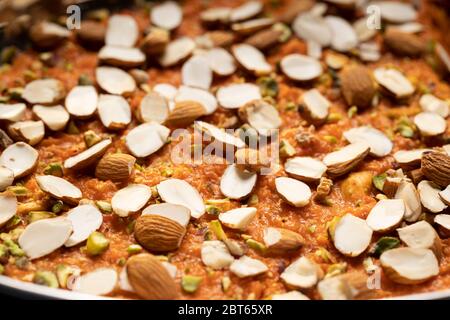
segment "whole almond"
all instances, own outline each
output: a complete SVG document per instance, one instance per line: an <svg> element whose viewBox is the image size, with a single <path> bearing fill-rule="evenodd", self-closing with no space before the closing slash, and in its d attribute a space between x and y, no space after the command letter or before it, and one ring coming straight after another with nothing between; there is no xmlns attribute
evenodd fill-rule
<svg viewBox="0 0 450 320"><path fill-rule="evenodd" d="M375 87L370 73L368 69L362 66L351 66L344 69L340 77L341 81L341 90L344 97L346 101L349 106L355 106L363 108L370 106L373 98L375 94Z"/></svg>
<svg viewBox="0 0 450 320"><path fill-rule="evenodd" d="M263 30L256 33L245 40L245 43L249 44L261 50L264 50L269 49L276 45L280 42L280 38L284 32L280 29L270 28Z"/></svg>
<svg viewBox="0 0 450 320"><path fill-rule="evenodd" d="M103 157L96 166L95 175L98 179L103 180L110 180L116 182L120 182L125 181L131 176L136 159L136 158L128 154L108 154Z"/></svg>
<svg viewBox="0 0 450 320"><path fill-rule="evenodd" d="M388 29L384 36L384 42L387 47L394 53L398 55L415 57L420 56L424 52L425 48L425 42L420 38L416 35L391 29Z"/></svg>
<svg viewBox="0 0 450 320"><path fill-rule="evenodd" d="M176 126L183 126L191 124L195 120L205 114L205 110L203 106L199 103L195 101L181 101L176 103L174 108L170 113L165 123L169 125Z"/></svg>
<svg viewBox="0 0 450 320"><path fill-rule="evenodd" d="M150 254L138 254L129 258L126 265L127 274L129 282L135 291L141 298L155 300L163 300L176 299L178 295L177 285L161 262L154 256Z"/></svg>
<svg viewBox="0 0 450 320"><path fill-rule="evenodd" d="M182 225L171 219L158 215L151 214L140 216L136 221L134 231L134 235L137 241L145 248L150 251L159 252L165 252L174 250L178 248L182 240L186 230Z"/></svg>
<svg viewBox="0 0 450 320"><path fill-rule="evenodd" d="M436 184L441 187L447 187L450 183L450 156L444 153L438 152L431 152L423 154L421 162L421 169L423 174L427 179L432 181Z"/></svg>

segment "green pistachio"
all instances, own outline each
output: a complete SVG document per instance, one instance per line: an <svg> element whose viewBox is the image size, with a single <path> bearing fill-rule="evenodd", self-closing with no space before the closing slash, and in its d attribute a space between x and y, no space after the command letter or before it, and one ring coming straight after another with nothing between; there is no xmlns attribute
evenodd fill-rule
<svg viewBox="0 0 450 320"><path fill-rule="evenodd" d="M9 252L7 246L3 244L0 244L0 264L6 264L8 262L9 256Z"/></svg>
<svg viewBox="0 0 450 320"><path fill-rule="evenodd" d="M212 220L209 225L211 230L213 231L217 239L222 241L226 239L227 239L227 237L225 233L219 220Z"/></svg>
<svg viewBox="0 0 450 320"><path fill-rule="evenodd" d="M259 202L259 198L256 194L252 194L247 201L247 205L252 206L257 205Z"/></svg>
<svg viewBox="0 0 450 320"><path fill-rule="evenodd" d="M10 254L17 257L25 256L25 252L21 249L19 245L12 240L10 239L4 239L4 243L8 248Z"/></svg>
<svg viewBox="0 0 450 320"><path fill-rule="evenodd" d="M44 169L44 173L47 175L51 175L59 177L62 177L63 175L63 169L61 164L59 163L51 163Z"/></svg>
<svg viewBox="0 0 450 320"><path fill-rule="evenodd" d="M18 225L22 220L18 215L14 215L8 222L6 225L6 229L10 229Z"/></svg>
<svg viewBox="0 0 450 320"><path fill-rule="evenodd" d="M341 120L342 120L343 117L342 114L338 113L330 113L327 118L327 122L330 123L335 123Z"/></svg>
<svg viewBox="0 0 450 320"><path fill-rule="evenodd" d="M81 86L92 85L93 83L88 75L84 74L83 74L79 76L78 80L78 84Z"/></svg>
<svg viewBox="0 0 450 320"><path fill-rule="evenodd" d="M136 254L142 252L143 248L138 244L134 244L130 245L127 249L128 254L133 255L131 254Z"/></svg>
<svg viewBox="0 0 450 320"><path fill-rule="evenodd" d="M252 249L256 251L261 254L265 254L267 252L267 248L264 244L253 239L247 239L246 242L247 246Z"/></svg>
<svg viewBox="0 0 450 320"><path fill-rule="evenodd" d="M8 46L4 48L3 48L1 52L1 56L0 58L1 64L10 64L13 60L14 57L16 53L16 47L12 46Z"/></svg>
<svg viewBox="0 0 450 320"><path fill-rule="evenodd" d="M76 124L72 119L67 126L66 132L69 134L73 134L73 135L81 133L80 132L80 131Z"/></svg>
<svg viewBox="0 0 450 320"><path fill-rule="evenodd" d="M126 259L124 257L120 257L122 258L118 259L117 264L120 266L124 266L126 263Z"/></svg>
<svg viewBox="0 0 450 320"><path fill-rule="evenodd" d="M376 175L372 178L373 186L374 184L375 188L381 191L383 191L384 184L386 180L387 176L386 173L381 173L383 174Z"/></svg>
<svg viewBox="0 0 450 320"><path fill-rule="evenodd" d="M274 78L270 77L261 77L257 79L257 84L259 85L261 93L263 97L270 97L274 98L277 97L279 91L279 87L277 82Z"/></svg>
<svg viewBox="0 0 450 320"><path fill-rule="evenodd" d="M339 141L338 140L335 136L331 135L326 135L322 137L323 139L329 143L334 144L335 144Z"/></svg>
<svg viewBox="0 0 450 320"><path fill-rule="evenodd" d="M221 210L217 207L213 205L206 205L205 208L206 212L211 215L219 215L221 212Z"/></svg>
<svg viewBox="0 0 450 320"><path fill-rule="evenodd" d="M0 264L0 274L3 274L4 272L4 266Z"/></svg>
<svg viewBox="0 0 450 320"><path fill-rule="evenodd" d="M315 255L322 259L325 262L330 263L328 262L333 262L334 259L329 251L322 247L321 247L315 251Z"/></svg>
<svg viewBox="0 0 450 320"><path fill-rule="evenodd" d="M33 281L34 283L54 288L58 288L59 287L58 280L56 276L53 272L49 271L37 271L34 276Z"/></svg>
<svg viewBox="0 0 450 320"><path fill-rule="evenodd" d="M208 205L215 205L226 204L230 203L230 200L227 198L223 199L209 199L205 201L205 204Z"/></svg>
<svg viewBox="0 0 450 320"><path fill-rule="evenodd" d="M357 106L352 106L348 109L347 114L349 118L353 118L358 112L358 110Z"/></svg>
<svg viewBox="0 0 450 320"><path fill-rule="evenodd" d="M106 201L100 200L99 200L95 202L97 207L102 211L104 212L111 213L112 211L112 207L110 203Z"/></svg>
<svg viewBox="0 0 450 320"><path fill-rule="evenodd" d="M370 250L369 253L374 256L376 257L380 256L383 252L397 247L400 245L400 241L398 238L392 237L381 237L377 242Z"/></svg>
<svg viewBox="0 0 450 320"><path fill-rule="evenodd" d="M298 105L293 102L288 102L285 107L285 111L297 111L298 109Z"/></svg>
<svg viewBox="0 0 450 320"><path fill-rule="evenodd" d="M110 241L101 233L96 231L92 233L91 233L87 240L86 250L88 254L92 256L99 255L106 251L108 249Z"/></svg>
<svg viewBox="0 0 450 320"><path fill-rule="evenodd" d="M63 209L64 205L63 201L59 200L58 200L53 204L51 209L53 213L57 214L61 212Z"/></svg>
<svg viewBox="0 0 450 320"><path fill-rule="evenodd" d="M30 211L28 214L28 219L29 223L31 223L39 220L51 218L56 216L55 215L53 212L43 211Z"/></svg>
<svg viewBox="0 0 450 320"><path fill-rule="evenodd" d="M28 189L26 187L18 185L14 186L11 186L7 188L7 191L12 193L17 196L26 196L28 193Z"/></svg>
<svg viewBox="0 0 450 320"><path fill-rule="evenodd" d="M102 138L92 130L87 130L83 135L84 141L86 145L88 148L96 144L102 140Z"/></svg>
<svg viewBox="0 0 450 320"><path fill-rule="evenodd" d="M183 290L188 293L194 293L199 287L203 279L199 276L186 275L182 277L181 285Z"/></svg>
<svg viewBox="0 0 450 320"><path fill-rule="evenodd" d="M325 278L327 278L335 276L346 272L347 268L347 263L343 262L344 263L336 263L329 266L326 273Z"/></svg>
<svg viewBox="0 0 450 320"><path fill-rule="evenodd" d="M26 270L28 267L30 262L28 258L24 256L23 256L15 259L15 263L16 267L22 270Z"/></svg>
<svg viewBox="0 0 450 320"><path fill-rule="evenodd" d="M67 283L69 276L73 275L77 270L74 268L64 264L58 264L56 268L56 276L59 284L61 288L65 288L67 287Z"/></svg>

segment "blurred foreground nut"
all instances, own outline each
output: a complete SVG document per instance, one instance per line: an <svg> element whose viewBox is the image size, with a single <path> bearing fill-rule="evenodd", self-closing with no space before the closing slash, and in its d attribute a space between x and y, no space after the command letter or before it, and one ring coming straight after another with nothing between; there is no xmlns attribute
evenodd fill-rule
<svg viewBox="0 0 450 320"><path fill-rule="evenodd" d="M141 45L141 49L144 53L148 55L153 56L159 55L163 53L166 46L170 40L170 35L168 31L160 28L152 27L147 35L144 39Z"/></svg>

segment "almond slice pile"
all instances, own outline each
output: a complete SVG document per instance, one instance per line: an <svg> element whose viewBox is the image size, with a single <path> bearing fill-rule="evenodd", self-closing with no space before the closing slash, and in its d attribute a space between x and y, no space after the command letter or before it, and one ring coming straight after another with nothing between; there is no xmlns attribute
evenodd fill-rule
<svg viewBox="0 0 450 320"><path fill-rule="evenodd" d="M187 86L181 86L177 92L174 98L174 102L194 101L200 103L206 111L206 115L209 115L215 112L218 106L218 104L215 96L209 92L198 88L194 88Z"/></svg>
<svg viewBox="0 0 450 320"><path fill-rule="evenodd" d="M117 272L112 268L98 268L98 269L77 277L73 284L72 289L74 291L88 294L97 295L105 295L111 293L115 288L117 283L118 277Z"/></svg>
<svg viewBox="0 0 450 320"><path fill-rule="evenodd" d="M291 176L297 179L307 182L311 182L318 181L323 175L327 170L327 166L320 160L309 157L295 157L287 160L284 166L286 172Z"/></svg>
<svg viewBox="0 0 450 320"><path fill-rule="evenodd" d="M407 98L413 94L415 90L413 86L409 80L398 70L394 69L385 68L381 67L374 70L373 74L375 79L380 86L385 89L397 99Z"/></svg>
<svg viewBox="0 0 450 320"><path fill-rule="evenodd" d="M188 57L194 51L195 47L195 42L191 38L185 37L181 37L171 42L167 45L163 54L159 59L159 63L164 67L169 67L175 65Z"/></svg>
<svg viewBox="0 0 450 320"><path fill-rule="evenodd" d="M443 117L438 114L430 112L421 112L414 117L414 123L420 131L421 135L426 137L429 136L434 136L442 134L446 131L447 123Z"/></svg>
<svg viewBox="0 0 450 320"><path fill-rule="evenodd" d="M311 198L312 194L309 186L302 182L295 179L284 177L280 177L275 179L275 183L276 189L280 196L287 202L292 205L296 207L301 207L306 206L309 202Z"/></svg>
<svg viewBox="0 0 450 320"><path fill-rule="evenodd" d="M338 220L330 231L336 248L339 252L350 257L354 257L358 256L366 250L371 242L372 234L372 229L367 225L366 221L354 216L350 214L347 214Z"/></svg>
<svg viewBox="0 0 450 320"><path fill-rule="evenodd" d="M182 9L180 7L176 2L172 1L166 1L153 7L150 13L150 18L152 23L157 26L164 29L168 30L172 30L176 28L181 24L183 15Z"/></svg>
<svg viewBox="0 0 450 320"><path fill-rule="evenodd" d="M295 288L307 289L312 287L316 285L318 281L322 278L323 274L322 270L317 264L305 257L300 257L300 258L291 263L283 272L280 277L288 286Z"/></svg>
<svg viewBox="0 0 450 320"><path fill-rule="evenodd" d="M0 209L1 207L0 216L0 227L3 227L10 219L14 217L17 211L17 197L11 194L5 193L4 194L0 194Z"/></svg>
<svg viewBox="0 0 450 320"><path fill-rule="evenodd" d="M0 165L0 191L4 191L7 187L11 186L14 180L14 172L10 169L4 166L5 165Z"/></svg>
<svg viewBox="0 0 450 320"><path fill-rule="evenodd" d="M356 33L351 25L347 21L342 18L335 16L325 16L325 22L328 26L331 31L331 47L337 51L346 52L356 47L358 43L358 39Z"/></svg>
<svg viewBox="0 0 450 320"><path fill-rule="evenodd" d="M259 87L256 85L249 83L240 83L238 84L233 84L219 88L216 94L217 100L222 107L228 109L235 109L239 108L243 106L247 103L253 100L258 100L262 98Z"/></svg>
<svg viewBox="0 0 450 320"><path fill-rule="evenodd" d="M291 54L286 56L282 59L280 63L280 67L282 71L286 76L292 80L299 81L309 81L318 78L322 74L323 70L321 65L319 61L313 58L299 54Z"/></svg>
<svg viewBox="0 0 450 320"><path fill-rule="evenodd" d="M121 96L117 95L107 94L100 94L97 107L99 116L102 123L106 128L113 130L120 130L126 128L131 121L132 117L130 107L126 99Z"/></svg>
<svg viewBox="0 0 450 320"><path fill-rule="evenodd" d="M257 1L248 1L240 6L231 10L229 18L231 22L234 22L246 20L254 17L260 13L263 9L263 5L261 2Z"/></svg>
<svg viewBox="0 0 450 320"><path fill-rule="evenodd" d="M39 143L44 138L45 134L45 129L43 121L20 121L15 123L14 123L8 127L8 131L12 138L16 140L24 141L30 145L35 145Z"/></svg>
<svg viewBox="0 0 450 320"><path fill-rule="evenodd" d="M65 90L63 84L59 80L53 79L39 79L31 82L26 85L22 94L22 98L28 102L32 104L43 104L48 105L53 104L59 102L63 98L65 94Z"/></svg>
<svg viewBox="0 0 450 320"><path fill-rule="evenodd" d="M328 154L323 158L323 162L327 167L327 171L329 175L335 177L343 175L349 172L361 162L368 154L370 150L369 145L365 142L356 142L348 145L337 151Z"/></svg>
<svg viewBox="0 0 450 320"><path fill-rule="evenodd" d="M181 69L181 75L183 84L187 86L200 88L201 89L208 90L211 85L213 76L208 60L204 56L200 55L196 55L187 60L184 64Z"/></svg>
<svg viewBox="0 0 450 320"><path fill-rule="evenodd" d="M26 106L24 103L10 104L2 104L4 103L0 104L0 120L5 120L14 122L22 119L24 114L25 114Z"/></svg>
<svg viewBox="0 0 450 320"><path fill-rule="evenodd" d="M393 147L393 143L384 133L377 129L373 128L369 126L363 126L361 127L353 128L343 133L343 136L351 143L363 142L367 143L370 147L370 154L374 156L381 157L388 155L391 151Z"/></svg>
<svg viewBox="0 0 450 320"><path fill-rule="evenodd" d="M220 76L225 76L232 75L236 70L236 65L233 56L226 50L222 48L213 48L205 54L205 59L206 59L211 70L216 74Z"/></svg>
<svg viewBox="0 0 450 320"><path fill-rule="evenodd" d="M431 94L425 94L420 98L419 103L421 107L424 112L430 112L435 113L439 115L444 118L448 117L450 108L449 103L443 100L442 100Z"/></svg>
<svg viewBox="0 0 450 320"><path fill-rule="evenodd" d="M114 195L111 200L111 205L114 213L121 217L127 217L129 214L137 212L145 206L151 197L151 190L148 186L141 184L131 184L126 187L117 191Z"/></svg>
<svg viewBox="0 0 450 320"><path fill-rule="evenodd" d="M103 62L112 65L120 67L136 67L143 64L146 58L143 52L137 48L133 48L117 46L110 46L104 46L98 53L98 58Z"/></svg>
<svg viewBox="0 0 450 320"><path fill-rule="evenodd" d="M45 175L41 176L37 176L36 181L41 189L45 192L49 194L53 197L61 200L68 203L72 204L76 204L82 198L82 194L81 190L74 185L68 181L62 178L50 175Z"/></svg>
<svg viewBox="0 0 450 320"><path fill-rule="evenodd" d="M367 224L370 228L376 232L387 232L391 231L400 225L403 219L405 212L405 205L403 199L383 199L378 202L371 210L366 220Z"/></svg>
<svg viewBox="0 0 450 320"><path fill-rule="evenodd" d="M173 204L181 205L190 209L192 217L196 219L200 218L205 212L205 206L202 198L199 192L191 185L187 182L183 180L171 178L161 182L157 186L157 188L159 195L163 201Z"/></svg>
<svg viewBox="0 0 450 320"><path fill-rule="evenodd" d="M4 166L12 171L15 179L23 177L33 172L36 167L38 163L38 159L39 155L38 151L29 145L23 142L18 142L9 146L1 153L0 158L0 165Z"/></svg>
<svg viewBox="0 0 450 320"><path fill-rule="evenodd" d="M65 102L65 106L69 114L77 118L84 119L91 117L97 110L98 96L97 92L94 86L86 85L88 86L77 86L73 87L66 97Z"/></svg>
<svg viewBox="0 0 450 320"><path fill-rule="evenodd" d="M329 112L329 108L331 104L329 100L324 97L317 89L312 89L307 91L302 95L301 100L301 110L309 120L313 123L319 124L324 122L327 118Z"/></svg>
<svg viewBox="0 0 450 320"><path fill-rule="evenodd" d="M19 245L30 259L36 259L49 254L63 245L69 238L73 230L72 225L69 219L62 217L46 219L39 220L28 225L20 236L18 240Z"/></svg>
<svg viewBox="0 0 450 320"><path fill-rule="evenodd" d="M115 46L129 47L133 47L137 41L139 36L139 32L137 24L135 20L131 16L125 15L116 15L111 16L108 21L108 24L105 37L105 41L106 45Z"/></svg>
<svg viewBox="0 0 450 320"><path fill-rule="evenodd" d="M103 219L102 213L94 206L90 204L84 204L72 209L68 212L66 217L72 224L73 232L69 238L65 243L65 247L71 247L76 245L86 240L92 232L96 231L102 225Z"/></svg>
<svg viewBox="0 0 450 320"><path fill-rule="evenodd" d="M259 275L268 271L268 267L264 263L259 260L247 256L243 256L235 261L230 265L230 271L238 277L242 278Z"/></svg>
<svg viewBox="0 0 450 320"><path fill-rule="evenodd" d="M221 241L214 240L210 241L203 241L201 249L201 255L202 261L206 266L210 267L215 270L219 270L221 269L228 268L234 261L234 257L230 254L226 245Z"/></svg>
<svg viewBox="0 0 450 320"><path fill-rule="evenodd" d="M134 156L139 158L143 158L148 156L159 150L162 146L163 147L169 137L170 131L167 127L160 125L156 123L145 123L136 127L129 131L125 138L125 143L127 147Z"/></svg>
<svg viewBox="0 0 450 320"><path fill-rule="evenodd" d="M219 214L219 218L220 222L227 227L233 229L244 231L246 230L248 226L256 215L257 209L253 207L240 207L242 208L233 209Z"/></svg>
<svg viewBox="0 0 450 320"><path fill-rule="evenodd" d="M278 111L273 105L269 103L264 100L254 100L247 103L239 109L239 116L262 135L269 136L274 132L274 129L278 129L281 125L281 119Z"/></svg>
<svg viewBox="0 0 450 320"><path fill-rule="evenodd" d="M254 73L256 75L262 75L270 73L272 71L272 67L266 60L264 54L254 47L248 44L239 44L232 47L232 52L235 58L243 68L250 72Z"/></svg>
<svg viewBox="0 0 450 320"><path fill-rule="evenodd" d="M99 160L110 146L112 143L111 139L106 139L102 141L85 150L80 153L69 158L64 161L64 168L68 169L77 170L85 168L89 166Z"/></svg>
<svg viewBox="0 0 450 320"><path fill-rule="evenodd" d="M166 98L157 92L151 92L142 98L142 99L137 109L136 113L138 120L145 123L148 122L156 122L160 124L164 123L168 117L170 112L169 108L169 104Z"/></svg>
<svg viewBox="0 0 450 320"><path fill-rule="evenodd" d="M221 143L227 146L233 146L231 147L241 148L245 147L245 143L241 139L230 134L213 125L206 122L200 121L195 121L195 128L213 138L219 143Z"/></svg>
<svg viewBox="0 0 450 320"><path fill-rule="evenodd" d="M220 183L220 190L222 194L231 199L241 199L246 197L250 195L254 188L256 184L257 178L257 174L251 172L243 171L234 164L232 164L225 170L221 178Z"/></svg>
<svg viewBox="0 0 450 320"><path fill-rule="evenodd" d="M121 95L127 93L133 92L136 88L136 84L134 78L126 72L120 69L113 67L109 67L103 66L97 68L95 73L97 82L100 87L108 93L113 94Z"/></svg>
<svg viewBox="0 0 450 320"><path fill-rule="evenodd" d="M161 203L159 204L154 204L147 207L142 211L142 215L157 215L165 217L171 219L175 221L184 227L187 227L190 219L191 211L190 209L182 205L175 204L169 203Z"/></svg>
<svg viewBox="0 0 450 320"><path fill-rule="evenodd" d="M41 120L43 121L46 126L50 129L54 131L58 131L64 129L68 122L70 118L69 114L63 106L59 105L53 106L49 106L35 105L32 109L33 113Z"/></svg>

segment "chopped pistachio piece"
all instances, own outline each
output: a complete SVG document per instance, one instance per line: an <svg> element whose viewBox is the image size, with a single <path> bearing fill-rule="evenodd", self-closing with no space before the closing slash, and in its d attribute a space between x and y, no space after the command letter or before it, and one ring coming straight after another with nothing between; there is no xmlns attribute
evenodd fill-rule
<svg viewBox="0 0 450 320"><path fill-rule="evenodd" d="M28 193L28 189L26 187L17 185L15 186L11 186L7 188L7 191L12 192L14 195L19 196L26 196Z"/></svg>
<svg viewBox="0 0 450 320"><path fill-rule="evenodd" d="M68 124L67 127L66 132L69 134L79 134L80 132L76 124L72 119Z"/></svg>
<svg viewBox="0 0 450 320"><path fill-rule="evenodd" d="M28 267L30 262L28 258L24 256L23 256L15 259L15 266L20 269L22 270L26 270Z"/></svg>
<svg viewBox="0 0 450 320"><path fill-rule="evenodd" d="M28 221L31 223L42 219L46 219L50 218L55 217L55 214L53 212L43 211L30 211L28 214Z"/></svg>
<svg viewBox="0 0 450 320"><path fill-rule="evenodd" d="M323 139L329 143L334 144L338 142L338 140L335 136L331 135L326 135L322 137Z"/></svg>
<svg viewBox="0 0 450 320"><path fill-rule="evenodd" d="M54 288L58 288L59 287L58 280L56 276L53 272L49 271L37 271L34 276L33 281L34 283Z"/></svg>
<svg viewBox="0 0 450 320"><path fill-rule="evenodd" d="M93 84L91 80L88 75L84 74L80 75L78 80L78 84L82 86L92 85Z"/></svg>
<svg viewBox="0 0 450 320"><path fill-rule="evenodd" d="M221 213L221 210L217 207L213 205L207 205L206 204L205 209L208 214L215 215L217 215Z"/></svg>
<svg viewBox="0 0 450 320"><path fill-rule="evenodd" d="M205 204L208 205L215 205L226 204L230 202L231 201L227 198L223 199L209 199L205 201Z"/></svg>
<svg viewBox="0 0 450 320"><path fill-rule="evenodd" d="M253 239L248 239L247 238L246 243L248 246L250 248L256 251L261 254L265 254L267 252L267 248L264 244Z"/></svg>
<svg viewBox="0 0 450 320"><path fill-rule="evenodd" d="M21 257L25 255L25 252L21 249L19 245L12 240L10 239L4 239L4 243L8 248L10 254L17 257Z"/></svg>
<svg viewBox="0 0 450 320"><path fill-rule="evenodd" d="M64 264L59 264L56 268L56 276L59 284L61 288L65 288L67 287L67 283L69 276L73 275L76 271L74 268Z"/></svg>
<svg viewBox="0 0 450 320"><path fill-rule="evenodd" d="M253 206L259 203L259 198L256 194L252 194L249 198L247 202L247 205L252 206Z"/></svg>
<svg viewBox="0 0 450 320"><path fill-rule="evenodd" d="M142 252L143 248L138 244L134 244L130 245L127 249L128 254L133 255L131 254L136 254Z"/></svg>
<svg viewBox="0 0 450 320"><path fill-rule="evenodd" d="M188 293L193 293L197 290L200 285L202 281L202 277L189 275L186 275L182 277L181 285L184 291Z"/></svg>
<svg viewBox="0 0 450 320"><path fill-rule="evenodd" d="M282 139L280 143L279 150L280 156L285 158L294 156L296 154L296 150L295 149L287 140L283 139Z"/></svg>
<svg viewBox="0 0 450 320"><path fill-rule="evenodd" d="M322 259L325 262L333 262L334 259L329 251L322 247L321 247L315 251L315 255Z"/></svg>
<svg viewBox="0 0 450 320"><path fill-rule="evenodd" d="M330 123L334 123L339 121L342 120L343 116L339 113L329 113L328 117L327 118L327 122Z"/></svg>
<svg viewBox="0 0 450 320"><path fill-rule="evenodd" d="M88 254L93 256L102 254L102 253L108 249L110 241L101 233L96 231L92 233L91 233L87 240L86 250Z"/></svg>
<svg viewBox="0 0 450 320"><path fill-rule="evenodd" d="M89 130L85 132L83 136L85 144L89 148L102 140L102 137L97 134L93 131L91 130Z"/></svg>
<svg viewBox="0 0 450 320"><path fill-rule="evenodd" d="M9 252L7 246L2 244L0 244L0 264L6 264L8 261L9 256Z"/></svg>
<svg viewBox="0 0 450 320"><path fill-rule="evenodd" d="M99 209L104 212L111 213L112 211L112 207L110 203L106 201L101 200L97 200L99 201L96 201L96 204Z"/></svg>
<svg viewBox="0 0 450 320"><path fill-rule="evenodd" d="M61 212L63 209L64 205L63 201L59 200L57 201L52 205L52 209L51 209L53 213L57 214Z"/></svg>
<svg viewBox="0 0 450 320"><path fill-rule="evenodd" d="M210 222L210 228L214 233L217 239L222 241L226 239L227 239L227 237L225 233L219 220L214 220Z"/></svg>
<svg viewBox="0 0 450 320"><path fill-rule="evenodd" d="M348 117L351 118L355 116L357 114L358 110L357 106L353 106L349 108L347 112Z"/></svg>
<svg viewBox="0 0 450 320"><path fill-rule="evenodd" d="M258 84L260 88L261 94L263 97L270 97L274 98L277 97L279 90L278 84L276 80L274 78L270 77L261 77L257 79L257 84Z"/></svg>
<svg viewBox="0 0 450 320"><path fill-rule="evenodd" d="M326 273L325 278L327 278L335 276L346 272L347 268L347 263L343 262L344 263L336 263L329 266Z"/></svg>
<svg viewBox="0 0 450 320"><path fill-rule="evenodd" d="M386 173L382 173L384 174L375 175L372 179L373 184L378 190L383 191L383 187L387 177Z"/></svg>
<svg viewBox="0 0 450 320"><path fill-rule="evenodd" d="M400 241L398 238L392 237L381 237L377 242L370 250L371 254L377 257L381 255L382 253L386 251L397 247L400 245Z"/></svg>

